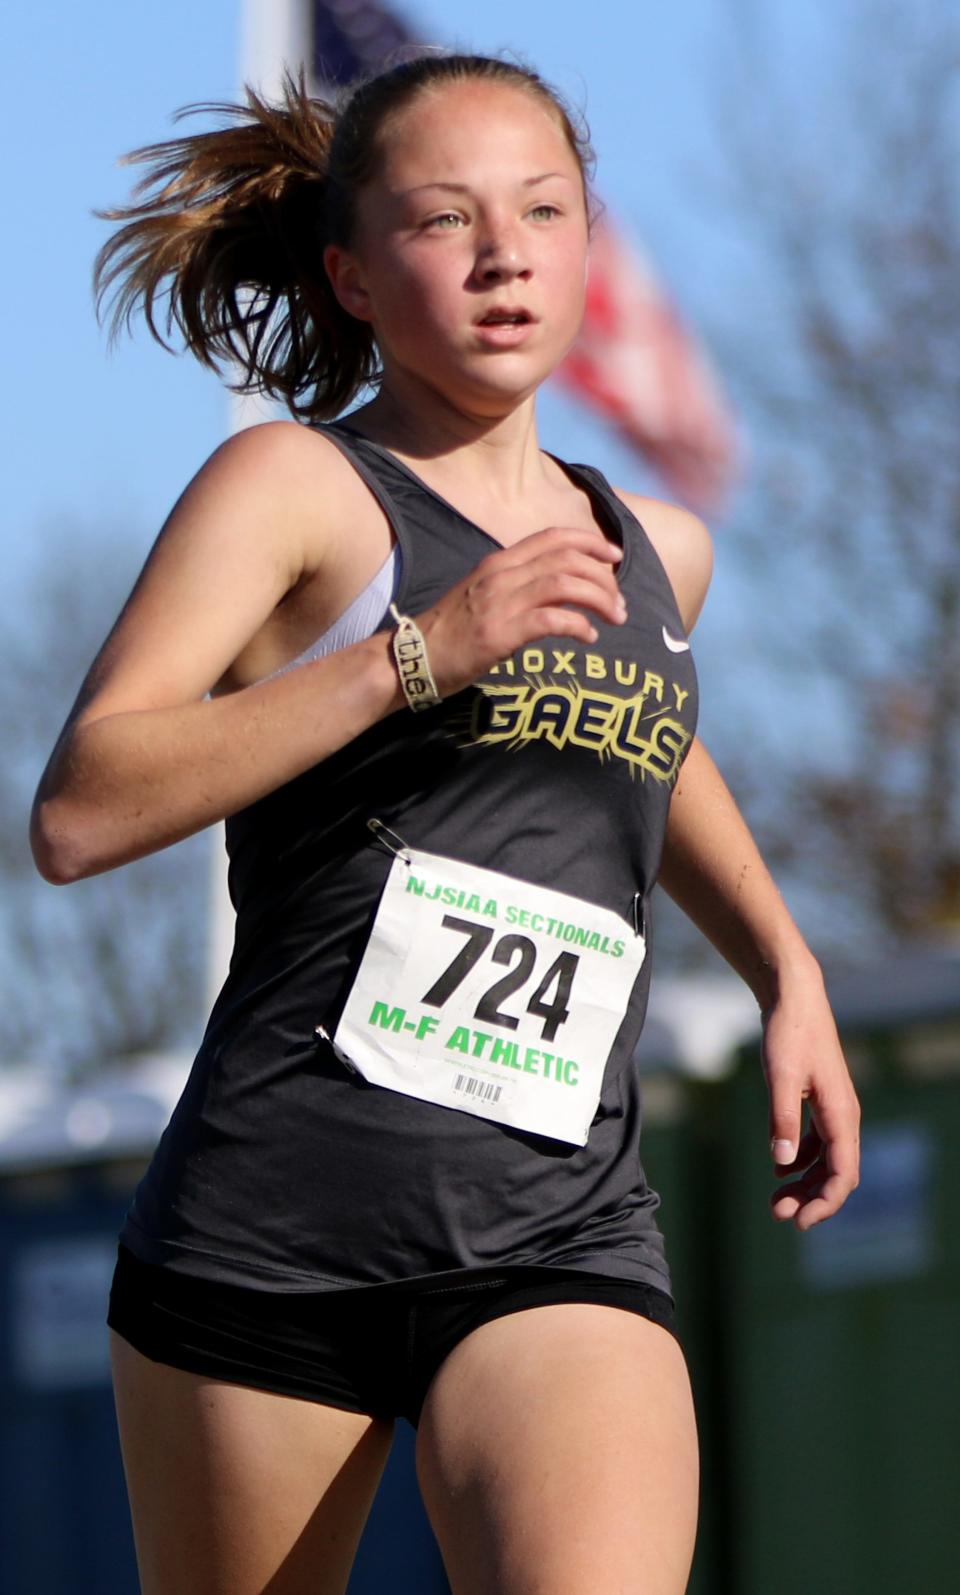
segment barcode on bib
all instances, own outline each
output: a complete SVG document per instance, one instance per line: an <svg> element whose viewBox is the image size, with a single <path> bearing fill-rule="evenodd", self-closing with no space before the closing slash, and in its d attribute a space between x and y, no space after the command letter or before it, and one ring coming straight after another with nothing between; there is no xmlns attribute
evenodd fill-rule
<svg viewBox="0 0 960 1595"><path fill-rule="evenodd" d="M503 1090L501 1085L460 1074L455 1078L454 1089L476 1097L481 1100L497 1103Z"/></svg>

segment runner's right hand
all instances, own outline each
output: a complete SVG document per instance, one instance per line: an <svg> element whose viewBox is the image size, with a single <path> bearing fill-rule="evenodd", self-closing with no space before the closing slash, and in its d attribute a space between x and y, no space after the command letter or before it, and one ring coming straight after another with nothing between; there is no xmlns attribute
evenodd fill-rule
<svg viewBox="0 0 960 1595"><path fill-rule="evenodd" d="M415 618L425 640L430 667L441 698L460 691L517 649L547 636L570 637L588 644L597 640L597 630L581 609L588 610L609 624L622 624L628 614L614 574L623 551L598 530L550 526L488 556L430 609Z"/></svg>

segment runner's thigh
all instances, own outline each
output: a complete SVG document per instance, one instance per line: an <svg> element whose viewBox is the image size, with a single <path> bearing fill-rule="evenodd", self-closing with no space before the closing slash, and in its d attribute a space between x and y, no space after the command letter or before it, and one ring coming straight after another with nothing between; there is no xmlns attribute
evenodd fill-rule
<svg viewBox="0 0 960 1595"><path fill-rule="evenodd" d="M485 1323L459 1342L441 1365L425 1397L417 1441L417 1467L421 1491L456 1595L683 1595L692 1563L699 1495L698 1444L690 1383L681 1347L667 1329L629 1310L590 1303L562 1303L521 1310Z"/></svg>
<svg viewBox="0 0 960 1595"><path fill-rule="evenodd" d="M393 1423L313 1402L205 1377L146 1358L111 1328L110 1347L119 1431L143 1595L308 1595L343 1595L360 1536L390 1450Z"/></svg>

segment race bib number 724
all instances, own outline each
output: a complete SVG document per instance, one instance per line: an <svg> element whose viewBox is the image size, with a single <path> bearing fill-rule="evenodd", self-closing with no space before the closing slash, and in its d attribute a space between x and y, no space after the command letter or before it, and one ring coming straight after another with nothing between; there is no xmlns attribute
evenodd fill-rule
<svg viewBox="0 0 960 1595"><path fill-rule="evenodd" d="M402 1093L583 1146L599 1102L605 1065L645 955L645 940L618 914L583 900L492 871L409 848L392 865L365 951L333 1041L335 1046L365 1079Z"/></svg>

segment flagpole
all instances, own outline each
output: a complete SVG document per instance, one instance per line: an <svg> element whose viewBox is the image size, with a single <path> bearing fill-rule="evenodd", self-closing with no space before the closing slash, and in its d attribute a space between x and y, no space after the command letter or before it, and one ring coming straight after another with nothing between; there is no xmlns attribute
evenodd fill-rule
<svg viewBox="0 0 960 1595"><path fill-rule="evenodd" d="M302 0L242 0L240 38L241 81L253 83L269 96L276 93L280 85L282 69L286 64L295 69L304 58L307 36L307 9Z"/></svg>
<svg viewBox="0 0 960 1595"><path fill-rule="evenodd" d="M307 9L302 0L241 0L239 51L240 86L248 82L270 98L278 93L284 66L295 69L305 57L307 45ZM212 827L210 857L209 924L207 943L207 1009L215 1001L227 973L234 940L235 915L228 891L223 823ZM233 434L259 422L277 417L281 410L257 396L229 394L229 430Z"/></svg>

